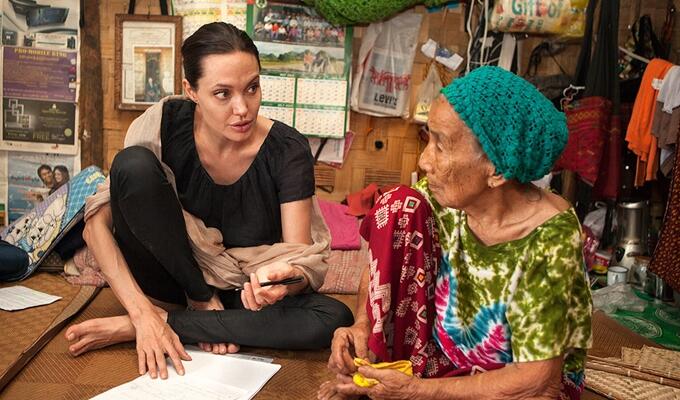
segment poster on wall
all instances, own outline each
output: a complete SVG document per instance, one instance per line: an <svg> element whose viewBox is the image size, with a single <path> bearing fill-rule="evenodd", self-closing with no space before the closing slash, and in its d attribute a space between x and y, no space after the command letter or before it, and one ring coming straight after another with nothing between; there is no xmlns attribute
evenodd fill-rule
<svg viewBox="0 0 680 400"><path fill-rule="evenodd" d="M76 102L76 81L77 77L76 54L62 51L21 47L3 47L3 96L31 99L72 102Z"/></svg>
<svg viewBox="0 0 680 400"><path fill-rule="evenodd" d="M349 84L349 72L351 64L351 48L352 28L335 27L318 15L313 8L299 5L268 3L263 7L248 5L248 31L258 48L262 67L261 82L263 96L261 113L267 117L279 120L294 127L302 133L309 136L342 139L348 127L348 110L347 103Z"/></svg>
<svg viewBox="0 0 680 400"><path fill-rule="evenodd" d="M33 208L72 177L80 171L79 155L72 156L42 153L6 152L5 169L7 173L7 183L6 196L0 202L5 201L8 223L11 223Z"/></svg>
<svg viewBox="0 0 680 400"><path fill-rule="evenodd" d="M37 100L29 100L3 97L3 140L32 143L53 144L65 146L75 146L75 122L76 108L74 103L53 102Z"/></svg>
<svg viewBox="0 0 680 400"><path fill-rule="evenodd" d="M70 51L76 51L78 47L78 37L80 18L80 0L3 0L2 5L3 17L2 44L8 46L18 46L39 48L58 49Z"/></svg>
<svg viewBox="0 0 680 400"><path fill-rule="evenodd" d="M172 2L174 15L182 16L183 34L184 40L188 37L204 24L221 21L231 24L242 30L246 30L247 12L247 4L246 0L173 0Z"/></svg>

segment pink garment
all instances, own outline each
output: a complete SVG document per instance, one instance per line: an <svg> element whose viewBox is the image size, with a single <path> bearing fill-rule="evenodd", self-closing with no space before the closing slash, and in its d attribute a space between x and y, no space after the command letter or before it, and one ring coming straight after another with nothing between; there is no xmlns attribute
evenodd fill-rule
<svg viewBox="0 0 680 400"><path fill-rule="evenodd" d="M361 245L359 231L359 223L356 217L347 214L348 207L338 203L318 199L318 203L323 217L330 231L331 237L331 250L355 250L360 249Z"/></svg>
<svg viewBox="0 0 680 400"><path fill-rule="evenodd" d="M85 285L103 287L107 285L107 283L93 255L89 250L87 245L76 252L72 260L71 260L66 263L73 263L74 271L66 267L64 277L70 283L74 285Z"/></svg>

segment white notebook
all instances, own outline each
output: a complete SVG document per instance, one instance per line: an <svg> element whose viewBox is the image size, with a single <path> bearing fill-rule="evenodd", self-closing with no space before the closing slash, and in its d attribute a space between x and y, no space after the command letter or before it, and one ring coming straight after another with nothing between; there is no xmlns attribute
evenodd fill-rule
<svg viewBox="0 0 680 400"><path fill-rule="evenodd" d="M147 374L92 398L98 400L124 399L135 400L192 400L196 399L215 400L248 400L255 396L264 385L281 367L280 365L240 358L221 355L216 355L198 350L187 350L193 360L183 362L186 371L184 376L178 375L172 367L168 367L168 380L153 379Z"/></svg>

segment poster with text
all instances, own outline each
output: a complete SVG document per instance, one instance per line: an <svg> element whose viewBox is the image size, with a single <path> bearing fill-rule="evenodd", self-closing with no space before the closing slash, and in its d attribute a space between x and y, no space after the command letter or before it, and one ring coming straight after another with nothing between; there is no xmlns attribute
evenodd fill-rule
<svg viewBox="0 0 680 400"><path fill-rule="evenodd" d="M2 103L2 136L0 142L0 148L6 150L48 152L62 154L75 154L78 148L76 118L77 118L76 105L72 103L22 99L9 97L4 97Z"/></svg>
<svg viewBox="0 0 680 400"><path fill-rule="evenodd" d="M3 96L30 99L72 102L76 102L77 54L62 51L27 48L23 47L4 47L3 52Z"/></svg>
<svg viewBox="0 0 680 400"><path fill-rule="evenodd" d="M44 153L7 152L7 206L8 223L11 223L33 208L61 186L68 182L70 178L79 172L80 168L79 157Z"/></svg>
<svg viewBox="0 0 680 400"><path fill-rule="evenodd" d="M2 44L6 46L16 46L55 49L70 51L76 51L78 47L78 38L80 18L80 0L2 0L2 7L3 17Z"/></svg>

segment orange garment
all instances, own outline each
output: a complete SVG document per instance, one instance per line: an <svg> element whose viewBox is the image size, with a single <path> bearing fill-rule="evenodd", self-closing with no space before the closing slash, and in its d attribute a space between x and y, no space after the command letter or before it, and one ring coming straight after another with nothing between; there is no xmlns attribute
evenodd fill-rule
<svg viewBox="0 0 680 400"><path fill-rule="evenodd" d="M640 186L647 180L654 180L658 168L657 153L657 139L651 132L658 90L654 89L652 85L654 79L662 79L673 64L661 59L653 59L646 68L641 83L633 108L631 118L628 127L626 137L628 148L638 156L638 167L635 185Z"/></svg>

